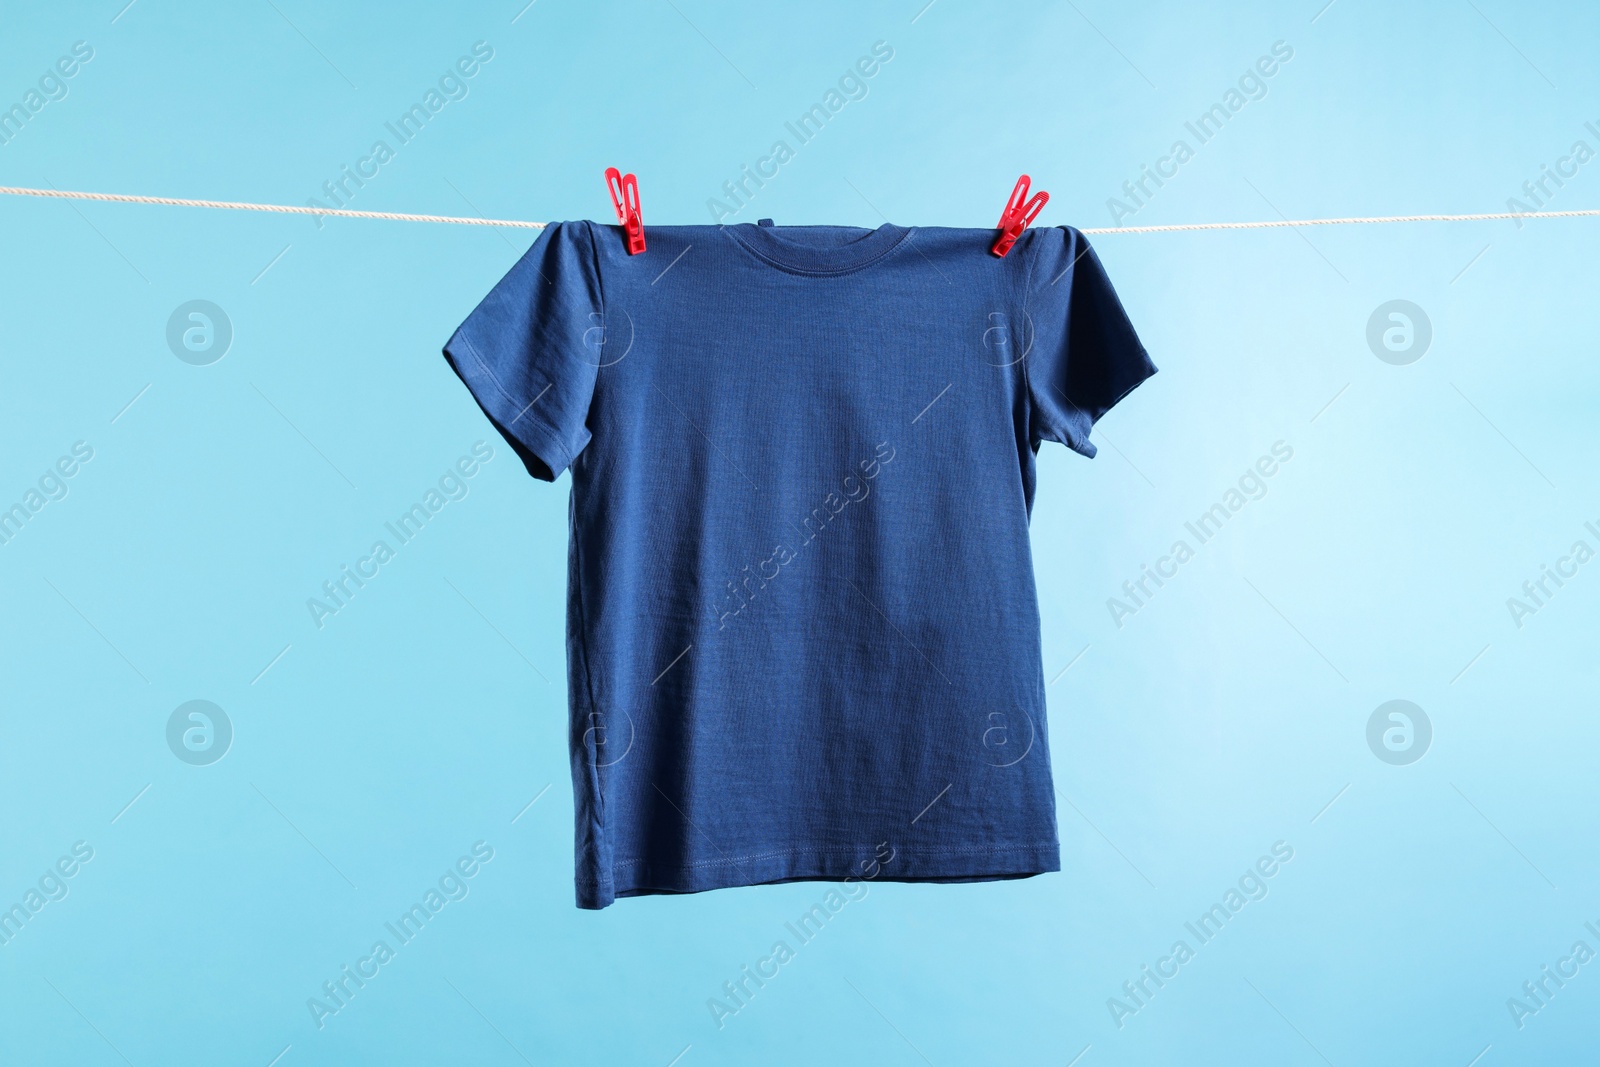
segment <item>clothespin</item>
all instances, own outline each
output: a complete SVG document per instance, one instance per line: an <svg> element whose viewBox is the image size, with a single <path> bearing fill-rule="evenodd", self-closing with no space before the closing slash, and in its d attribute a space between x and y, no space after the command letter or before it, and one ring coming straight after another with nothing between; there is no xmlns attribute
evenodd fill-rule
<svg viewBox="0 0 1600 1067"><path fill-rule="evenodd" d="M1004 257L1025 229L1039 214L1049 198L1049 193L1041 191L1029 200L1030 177L1024 173L1019 178L997 225L1001 232L991 250L996 257Z"/></svg>
<svg viewBox="0 0 1600 1067"><path fill-rule="evenodd" d="M636 255L644 252L646 248L637 179L633 173L622 175L616 167L610 167L605 170L605 178L618 219L625 231L629 255Z"/></svg>

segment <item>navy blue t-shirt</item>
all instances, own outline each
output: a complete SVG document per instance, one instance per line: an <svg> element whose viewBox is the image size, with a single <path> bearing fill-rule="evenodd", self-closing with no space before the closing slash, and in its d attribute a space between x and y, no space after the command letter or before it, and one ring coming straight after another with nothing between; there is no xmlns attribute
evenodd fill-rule
<svg viewBox="0 0 1600 1067"><path fill-rule="evenodd" d="M1084 236L1069 227L1029 229L1005 259L990 255L995 230L927 227L649 226L647 253L629 257L619 226L552 223L448 341L445 356L533 476L548 482L571 469L567 649L578 906L601 909L620 897L807 879L956 882L1012 878L1060 869L1030 537L1036 449L1047 439L1093 457L1092 424L1155 370Z"/></svg>

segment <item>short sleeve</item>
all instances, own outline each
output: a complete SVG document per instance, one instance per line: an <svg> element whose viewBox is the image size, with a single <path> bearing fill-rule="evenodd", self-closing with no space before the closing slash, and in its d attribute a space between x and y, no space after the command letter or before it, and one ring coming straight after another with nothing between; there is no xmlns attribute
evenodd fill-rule
<svg viewBox="0 0 1600 1067"><path fill-rule="evenodd" d="M460 326L444 347L444 355L485 413L536 479L554 481L591 439L587 421L600 359L590 342L602 320L603 305L592 235L584 223L552 223Z"/></svg>
<svg viewBox="0 0 1600 1067"><path fill-rule="evenodd" d="M1031 440L1055 440L1090 458L1098 451L1088 438L1093 425L1121 399L1157 370L1139 339L1096 254L1080 232L1070 227L1030 229L1029 251L1031 255L1025 307L1031 327L1030 345L1022 363L1029 396L1029 429Z"/></svg>

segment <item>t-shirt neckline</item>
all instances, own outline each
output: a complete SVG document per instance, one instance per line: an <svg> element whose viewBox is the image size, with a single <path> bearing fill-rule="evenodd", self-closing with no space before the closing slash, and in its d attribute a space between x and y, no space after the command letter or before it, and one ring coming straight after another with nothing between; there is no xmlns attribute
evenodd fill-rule
<svg viewBox="0 0 1600 1067"><path fill-rule="evenodd" d="M835 274L858 270L885 256L914 233L915 229L885 223L873 230L850 227L828 226L775 226L744 223L723 227L727 232L757 256L780 269L807 274ZM842 232L854 231L860 235L841 243L833 240ZM822 231L828 231L829 241L818 242L804 240L808 235L814 238L822 235Z"/></svg>

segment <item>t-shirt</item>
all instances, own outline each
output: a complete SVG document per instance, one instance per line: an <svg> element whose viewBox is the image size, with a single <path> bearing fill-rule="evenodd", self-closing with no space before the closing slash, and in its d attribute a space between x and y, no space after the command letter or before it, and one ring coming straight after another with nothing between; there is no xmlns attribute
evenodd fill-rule
<svg viewBox="0 0 1600 1067"><path fill-rule="evenodd" d="M973 228L774 226L648 226L646 253L628 256L622 228L581 222L551 224L451 337L444 355L533 477L548 482L571 470L566 630L578 907L603 909L617 898L799 880L957 882L1017 878L1060 869L1030 529L1039 443L1053 440L1091 458L1094 422L1155 369L1083 234L1069 227L1028 229L1004 259L989 253L997 231Z"/></svg>

